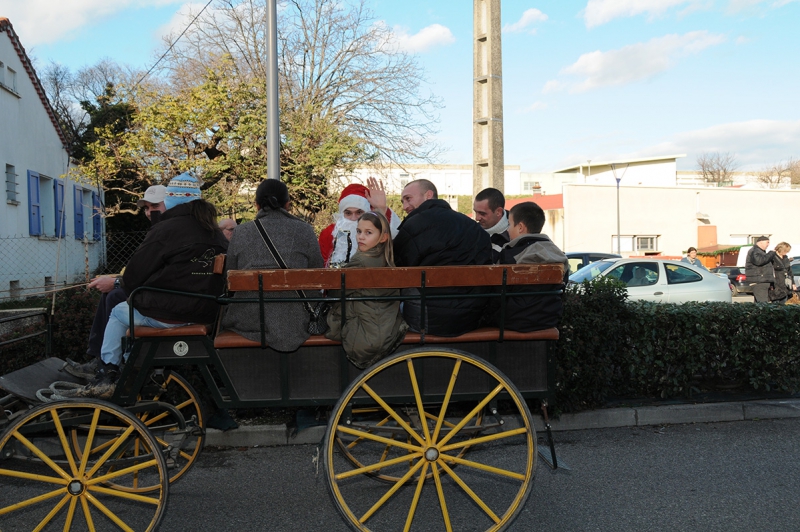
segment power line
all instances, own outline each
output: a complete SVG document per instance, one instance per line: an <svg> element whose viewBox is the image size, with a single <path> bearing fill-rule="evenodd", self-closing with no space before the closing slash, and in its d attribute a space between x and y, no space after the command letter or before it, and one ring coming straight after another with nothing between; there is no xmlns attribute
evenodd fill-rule
<svg viewBox="0 0 800 532"><path fill-rule="evenodd" d="M213 1L214 0L209 0L207 3L186 27L181 33L162 55L144 75L139 79L135 85L137 88L141 82L148 76L172 49L186 32Z"/></svg>

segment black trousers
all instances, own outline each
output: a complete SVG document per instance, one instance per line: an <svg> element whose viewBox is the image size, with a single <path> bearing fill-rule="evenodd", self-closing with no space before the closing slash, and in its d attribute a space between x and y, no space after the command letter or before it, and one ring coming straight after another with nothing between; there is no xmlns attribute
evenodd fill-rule
<svg viewBox="0 0 800 532"><path fill-rule="evenodd" d="M102 296L95 315L89 336L87 354L96 357L100 357L104 333L110 314L114 307L127 299L127 293L121 288L116 288Z"/></svg>
<svg viewBox="0 0 800 532"><path fill-rule="evenodd" d="M752 285L755 302L770 302L768 292L772 283L766 282L764 283L753 283Z"/></svg>

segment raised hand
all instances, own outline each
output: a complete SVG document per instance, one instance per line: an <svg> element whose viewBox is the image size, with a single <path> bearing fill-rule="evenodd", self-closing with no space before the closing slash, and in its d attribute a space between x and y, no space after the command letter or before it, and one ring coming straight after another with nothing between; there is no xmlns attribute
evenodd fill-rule
<svg viewBox="0 0 800 532"><path fill-rule="evenodd" d="M370 206L373 211L385 214L387 207L387 202L386 198L385 187L382 181L370 176L367 180L367 198L370 203Z"/></svg>

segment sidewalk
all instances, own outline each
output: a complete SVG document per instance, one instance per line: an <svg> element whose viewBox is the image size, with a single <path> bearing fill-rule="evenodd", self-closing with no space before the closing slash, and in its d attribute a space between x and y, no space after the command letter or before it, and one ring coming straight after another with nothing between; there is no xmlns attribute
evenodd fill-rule
<svg viewBox="0 0 800 532"><path fill-rule="evenodd" d="M691 423L724 422L765 419L800 418L800 399L761 400L692 404L673 404L653 406L610 408L563 415L557 420L551 420L552 431L562 431ZM299 431L296 435L290 436L286 424L276 425L244 426L225 432L207 428L205 445L225 447L242 447L308 444L317 444L323 439L326 426L316 426ZM543 420L538 412L532 412L537 432L544 432Z"/></svg>

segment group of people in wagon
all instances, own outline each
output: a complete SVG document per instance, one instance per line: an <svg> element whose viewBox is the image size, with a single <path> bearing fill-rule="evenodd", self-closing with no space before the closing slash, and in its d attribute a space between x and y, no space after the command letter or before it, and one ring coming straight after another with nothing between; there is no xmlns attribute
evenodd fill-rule
<svg viewBox="0 0 800 532"><path fill-rule="evenodd" d="M131 312L129 294L141 286L212 295L223 294L224 276L213 272L214 258L225 253L227 270L260 270L284 268L361 268L539 263L562 263L565 282L569 268L566 256L542 231L546 219L543 210L534 202L517 203L507 212L503 193L490 187L474 197L475 220L454 210L440 197L434 184L422 178L411 182L402 190L402 207L406 214L403 220L388 206L382 183L371 177L366 185L350 184L341 191L335 221L317 236L309 224L293 215L288 187L279 180L266 179L256 188L256 219L238 226L230 218L218 223L215 206L202 197L200 179L186 172L172 179L167 186L151 186L139 202L153 225L120 276L97 278L89 285L105 293L91 331L88 353L93 359L83 365L69 360L64 370L90 380L86 386L73 391L74 396L108 398L113 394L125 354L120 340L128 330ZM409 300L349 301L344 313L336 302L327 317L327 338L341 342L350 362L363 369L397 349L408 330L452 338L484 326L498 326L500 298L468 297L487 292L487 287L430 289L459 297L427 300L424 314L414 288L402 290ZM134 326L165 328L215 321L219 308L214 300L146 290L137 294L132 315ZM561 286L537 285L536 289L551 293L508 297L503 327L525 333L557 326L561 313L561 296L555 293ZM309 306L299 303L265 304L263 325L267 345L276 351L293 352L308 339ZM220 325L256 342L262 338L262 320L252 303L226 305ZM400 295L396 289L373 289L347 295L383 297ZM532 287L509 287L509 292L531 292ZM255 297L253 293L239 292L233 298ZM266 297L285 297L285 293L267 293Z"/></svg>

